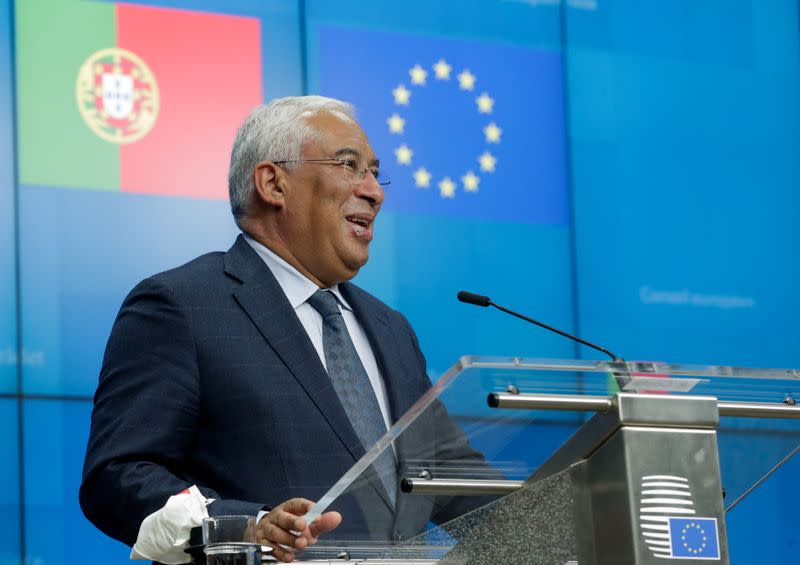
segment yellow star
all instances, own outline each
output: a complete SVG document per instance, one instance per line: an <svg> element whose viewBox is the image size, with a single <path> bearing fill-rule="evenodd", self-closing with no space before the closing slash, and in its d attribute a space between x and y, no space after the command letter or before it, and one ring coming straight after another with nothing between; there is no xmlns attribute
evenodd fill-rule
<svg viewBox="0 0 800 565"><path fill-rule="evenodd" d="M403 144L395 150L395 154L397 158L397 163L405 165L410 165L413 154L413 151L405 144Z"/></svg>
<svg viewBox="0 0 800 565"><path fill-rule="evenodd" d="M463 90L473 90L476 78L467 68L457 76L459 83L459 88Z"/></svg>
<svg viewBox="0 0 800 565"><path fill-rule="evenodd" d="M477 176L470 170L467 174L461 177L462 182L464 186L464 190L468 192L477 192L480 178Z"/></svg>
<svg viewBox="0 0 800 565"><path fill-rule="evenodd" d="M495 172L496 158L486 151L481 155L479 156L478 160L480 164L480 169L485 172Z"/></svg>
<svg viewBox="0 0 800 565"><path fill-rule="evenodd" d="M488 126L483 129L483 131L485 134L486 141L490 143L499 143L502 132L502 129L497 126L493 121Z"/></svg>
<svg viewBox="0 0 800 565"><path fill-rule="evenodd" d="M439 188L441 197L446 198L454 198L455 194L456 186L454 182L448 177L446 177L437 184Z"/></svg>
<svg viewBox="0 0 800 565"><path fill-rule="evenodd" d="M403 118L396 113L393 113L386 121L389 127L390 133L399 134L403 134L405 121Z"/></svg>
<svg viewBox="0 0 800 565"><path fill-rule="evenodd" d="M450 73L452 68L444 59L440 59L437 63L432 66L435 72L435 78L439 80L450 80Z"/></svg>
<svg viewBox="0 0 800 565"><path fill-rule="evenodd" d="M478 107L478 111L481 113L492 113L493 107L495 101L488 94L484 92L479 96L476 100Z"/></svg>
<svg viewBox="0 0 800 565"><path fill-rule="evenodd" d="M408 105L411 93L403 84L400 85L391 91L394 97L395 104L402 105Z"/></svg>
<svg viewBox="0 0 800 565"><path fill-rule="evenodd" d="M413 174L415 181L416 186L420 188L427 188L430 186L431 174L423 167L414 172Z"/></svg>
<svg viewBox="0 0 800 565"><path fill-rule="evenodd" d="M411 83L415 85L425 85L426 79L428 73L417 63L414 67L409 70L409 74L411 78Z"/></svg>

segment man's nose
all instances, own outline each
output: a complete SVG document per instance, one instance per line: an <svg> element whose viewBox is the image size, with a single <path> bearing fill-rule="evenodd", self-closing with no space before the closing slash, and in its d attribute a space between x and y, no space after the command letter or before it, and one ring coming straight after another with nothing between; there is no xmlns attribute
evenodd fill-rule
<svg viewBox="0 0 800 565"><path fill-rule="evenodd" d="M373 207L381 205L385 196L383 188L378 182L376 177L371 172L367 172L362 180L356 187L356 195L369 201Z"/></svg>

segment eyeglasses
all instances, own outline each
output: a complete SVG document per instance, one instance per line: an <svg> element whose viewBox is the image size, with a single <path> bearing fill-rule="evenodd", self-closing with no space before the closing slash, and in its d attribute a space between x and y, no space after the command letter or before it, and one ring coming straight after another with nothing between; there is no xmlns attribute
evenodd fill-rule
<svg viewBox="0 0 800 565"><path fill-rule="evenodd" d="M350 178L353 185L359 184L366 177L367 173L371 173L380 186L390 185L391 181L383 178L379 178L380 173L377 168L366 168L358 169L356 160L350 159L326 158L321 159L283 160L272 162L278 165L294 163L312 163L329 164L335 166L341 167Z"/></svg>

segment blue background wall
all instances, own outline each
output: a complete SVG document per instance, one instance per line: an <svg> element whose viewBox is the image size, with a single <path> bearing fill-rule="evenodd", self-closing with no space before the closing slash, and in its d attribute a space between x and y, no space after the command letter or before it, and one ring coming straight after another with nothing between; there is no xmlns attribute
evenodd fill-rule
<svg viewBox="0 0 800 565"><path fill-rule="evenodd" d="M463 353L549 357L598 356L497 313L472 310L454 301L454 293L464 287L608 346L628 358L773 367L800 367L800 295L795 288L800 277L800 19L796 0L754 1L622 0L402 2L355 0L346 4L310 0L297 2L156 0L132 3L256 17L261 25L264 98L308 92L351 99L393 182L378 225L371 260L357 281L408 316L418 333L434 379ZM225 201L68 189L19 183L16 173L15 38L13 1L0 0L0 325L0 461L0 563L72 563L78 551L86 563L124 562L129 550L98 532L79 514L77 494L93 393L105 341L122 298L139 279L210 250L227 249L236 233ZM796 498L800 461L795 459L728 516L733 563L782 562L798 549ZM481 177L479 191L463 191L460 178L470 169ZM452 65L450 81L435 78L431 66L442 58ZM417 187L412 173L423 166L434 175L429 189ZM467 68L477 79L474 90L460 89L455 76ZM415 152L411 164L397 163L393 151L403 142ZM412 85L408 71L418 63L429 71L424 85ZM459 187L452 198L442 198L437 185L447 175ZM385 120L396 112L407 120L402 134L390 132ZM495 171L482 171L476 157L487 150L497 159ZM481 131L491 121L503 130L499 143L489 142ZM495 100L491 113L479 112L474 99L485 92ZM408 106L397 103L391 92L401 83L412 93Z"/></svg>

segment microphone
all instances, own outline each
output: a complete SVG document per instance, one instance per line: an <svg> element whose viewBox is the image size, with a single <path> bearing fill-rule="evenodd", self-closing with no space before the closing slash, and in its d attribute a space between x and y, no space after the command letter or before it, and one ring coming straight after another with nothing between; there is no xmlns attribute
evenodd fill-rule
<svg viewBox="0 0 800 565"><path fill-rule="evenodd" d="M492 304L488 296L479 295L477 294L461 290L457 295L458 300L462 302L484 307L487 307Z"/></svg>
<svg viewBox="0 0 800 565"><path fill-rule="evenodd" d="M466 303L484 307L492 306L504 312L541 327L599 351L611 357L614 362L624 362L624 359L618 357L607 349L589 342L580 338L536 320L513 311L492 302L488 296L477 294L462 290L458 292L457 297L459 301Z"/></svg>

